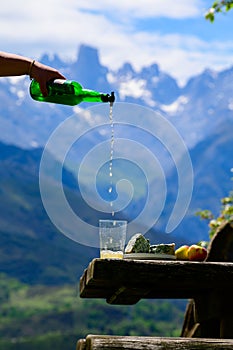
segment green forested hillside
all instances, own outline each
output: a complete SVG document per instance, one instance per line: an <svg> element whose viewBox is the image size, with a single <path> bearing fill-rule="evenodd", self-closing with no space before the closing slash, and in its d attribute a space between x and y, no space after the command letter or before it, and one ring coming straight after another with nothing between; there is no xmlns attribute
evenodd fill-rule
<svg viewBox="0 0 233 350"><path fill-rule="evenodd" d="M23 150L13 146L0 143L0 244L0 271L29 284L36 284L59 285L74 282L77 278L82 273L83 269L93 256L97 256L95 250L73 242L60 233L51 222L46 213L41 200L39 186L39 166L42 149L30 150ZM66 179L70 176L72 182L72 176L65 172Z"/></svg>
<svg viewBox="0 0 233 350"><path fill-rule="evenodd" d="M52 286L36 285L32 286L1 274L0 277L0 299L1 303L0 316L0 348L6 350L48 349L56 348L56 350L71 349L75 349L75 344L78 339L84 337L88 334L143 335L168 336L175 336L179 335L181 329L186 301L142 301L133 306L110 306L104 301L90 300L80 299L78 295L78 283L60 286Z"/></svg>
<svg viewBox="0 0 233 350"><path fill-rule="evenodd" d="M78 282L83 270L91 259L99 254L96 250L76 243L63 236L51 223L44 210L40 196L38 180L38 173L41 150L28 151L0 143L0 265L0 349L9 350L43 350L55 348L59 350L75 350L76 341L90 333L125 335L178 335L181 329L186 301L143 301L134 306L108 306L104 300L90 300L80 299L78 295ZM65 178L68 182L68 172Z"/></svg>

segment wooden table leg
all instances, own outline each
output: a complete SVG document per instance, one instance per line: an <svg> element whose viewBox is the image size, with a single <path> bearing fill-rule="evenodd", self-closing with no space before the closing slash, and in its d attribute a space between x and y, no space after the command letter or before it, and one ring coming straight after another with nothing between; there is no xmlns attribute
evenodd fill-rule
<svg viewBox="0 0 233 350"><path fill-rule="evenodd" d="M228 293L224 293L221 298L222 302L222 312L220 324L220 337L222 338L226 338L233 339L233 295L231 295Z"/></svg>
<svg viewBox="0 0 233 350"><path fill-rule="evenodd" d="M194 300L194 314L195 324L199 324L198 333L198 337L205 338L220 338L220 329L221 307L221 301L219 293L213 292L212 293L200 296Z"/></svg>

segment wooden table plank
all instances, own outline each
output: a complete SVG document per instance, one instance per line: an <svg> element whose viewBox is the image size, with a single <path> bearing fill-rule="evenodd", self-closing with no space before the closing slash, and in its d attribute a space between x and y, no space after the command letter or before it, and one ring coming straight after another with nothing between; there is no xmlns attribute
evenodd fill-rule
<svg viewBox="0 0 233 350"><path fill-rule="evenodd" d="M91 335L86 336L86 344L85 350L117 350L121 349L126 350L222 350L233 349L233 340L225 339L227 340L215 339L204 339L182 338L167 338L169 337L161 338L157 337L123 336Z"/></svg>
<svg viewBox="0 0 233 350"><path fill-rule="evenodd" d="M151 260L145 261L140 260L94 259L90 264L80 280L80 297L87 298L104 298L111 303L120 304L131 304L136 302L142 298L193 298L204 293L214 290L219 291L224 290L233 291L233 263L198 262L180 261Z"/></svg>

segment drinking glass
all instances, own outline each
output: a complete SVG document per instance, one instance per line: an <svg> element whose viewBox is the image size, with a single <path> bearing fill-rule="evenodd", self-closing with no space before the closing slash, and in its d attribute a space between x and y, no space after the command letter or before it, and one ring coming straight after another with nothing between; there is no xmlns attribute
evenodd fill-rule
<svg viewBox="0 0 233 350"><path fill-rule="evenodd" d="M105 258L115 258L122 259L124 254L124 250L126 238L127 221L123 220L99 220L99 225L100 247L100 258L104 259Z"/></svg>

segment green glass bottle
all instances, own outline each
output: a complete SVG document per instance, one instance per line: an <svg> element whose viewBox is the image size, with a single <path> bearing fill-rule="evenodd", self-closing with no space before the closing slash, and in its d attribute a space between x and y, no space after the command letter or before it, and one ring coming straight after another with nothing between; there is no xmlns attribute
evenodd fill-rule
<svg viewBox="0 0 233 350"><path fill-rule="evenodd" d="M45 97L42 95L39 84L36 80L32 80L30 87L30 94L33 99L38 101L49 102L60 104L73 106L78 104L82 102L108 102L113 103L115 99L114 92L110 94L106 94L102 93L92 90L85 89L77 82L69 80L57 79L48 83L47 82L48 95Z"/></svg>

